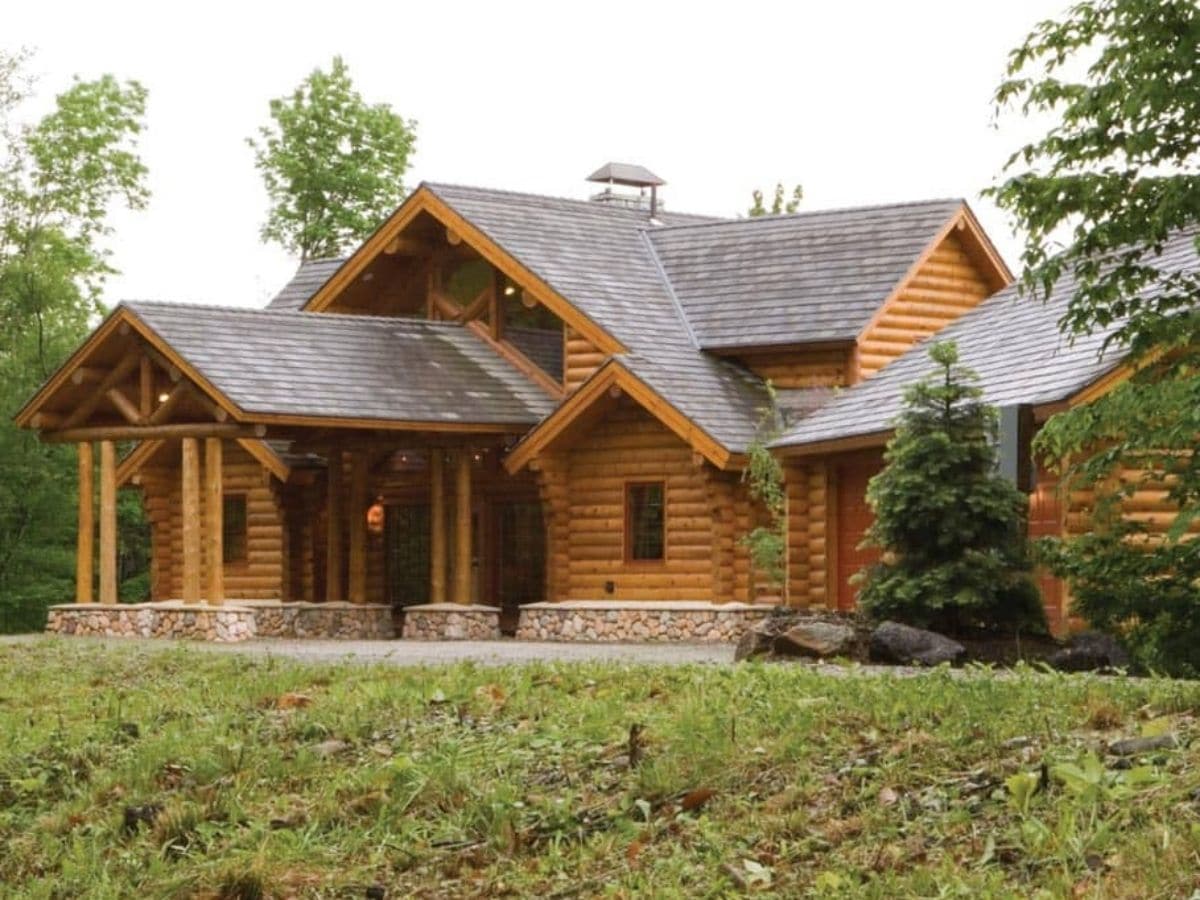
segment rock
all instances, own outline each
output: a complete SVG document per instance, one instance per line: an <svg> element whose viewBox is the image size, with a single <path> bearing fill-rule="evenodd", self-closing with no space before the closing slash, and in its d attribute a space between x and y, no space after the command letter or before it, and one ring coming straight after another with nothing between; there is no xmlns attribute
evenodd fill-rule
<svg viewBox="0 0 1200 900"><path fill-rule="evenodd" d="M1100 632L1088 631L1073 636L1064 647L1047 658L1047 663L1057 670L1069 672L1091 671L1122 668L1127 668L1131 661L1129 655L1118 641L1111 636Z"/></svg>
<svg viewBox="0 0 1200 900"><path fill-rule="evenodd" d="M852 627L820 621L813 621L796 624L775 638L773 644L774 651L781 655L800 655L820 658L849 655L855 642L855 633Z"/></svg>
<svg viewBox="0 0 1200 900"><path fill-rule="evenodd" d="M350 745L344 741L336 739L330 739L321 742L313 747L313 752L317 755L323 757L328 757L337 755L349 749Z"/></svg>
<svg viewBox="0 0 1200 900"><path fill-rule="evenodd" d="M894 622L889 621L881 624L871 633L870 644L871 658L878 661L909 665L935 666L944 663L954 663L962 661L966 654L965 646L942 635Z"/></svg>
<svg viewBox="0 0 1200 900"><path fill-rule="evenodd" d="M735 662L750 658L767 654L771 652L777 635L775 623L772 618L767 618L746 630L736 645L735 654Z"/></svg>
<svg viewBox="0 0 1200 900"><path fill-rule="evenodd" d="M1156 736L1132 738L1116 741L1108 746L1108 753L1117 756L1131 756L1163 749L1174 749L1178 747L1179 743L1175 735L1170 733Z"/></svg>

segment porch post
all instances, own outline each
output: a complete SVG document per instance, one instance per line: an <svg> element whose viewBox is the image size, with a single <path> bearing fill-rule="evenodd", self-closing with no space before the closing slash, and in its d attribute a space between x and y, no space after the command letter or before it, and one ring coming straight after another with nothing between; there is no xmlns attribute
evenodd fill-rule
<svg viewBox="0 0 1200 900"><path fill-rule="evenodd" d="M99 565L99 598L101 603L112 604L118 602L116 563L117 551L116 476L116 455L114 441L100 441L101 454L100 469L100 530Z"/></svg>
<svg viewBox="0 0 1200 900"><path fill-rule="evenodd" d="M223 604L224 588L223 573L224 563L223 540L223 482L222 478L223 446L221 438L207 438L205 442L205 507L204 524L207 531L205 543L207 554L208 575L206 595L208 603L215 605Z"/></svg>
<svg viewBox="0 0 1200 900"><path fill-rule="evenodd" d="M457 453L456 464L456 534L454 588L454 601L468 605L471 601L471 454L467 449Z"/></svg>
<svg viewBox="0 0 1200 900"><path fill-rule="evenodd" d="M444 473L444 452L436 448L430 451L429 461L430 483L430 544L431 578L430 603L444 603L446 598L446 530Z"/></svg>
<svg viewBox="0 0 1200 900"><path fill-rule="evenodd" d="M95 600L93 587L94 495L93 447L91 443L85 442L77 445L78 451L78 525L76 571L76 603L91 603Z"/></svg>
<svg viewBox="0 0 1200 900"><path fill-rule="evenodd" d="M366 452L360 450L352 455L349 518L348 598L351 603L361 604L366 602L366 550L365 546L368 469L368 457Z"/></svg>
<svg viewBox="0 0 1200 900"><path fill-rule="evenodd" d="M186 603L198 603L201 598L201 528L199 450L198 440L192 436L181 439L182 473L181 485L182 511L182 600Z"/></svg>
<svg viewBox="0 0 1200 900"><path fill-rule="evenodd" d="M343 499L342 495L343 471L343 454L341 450L331 448L327 456L327 489L326 602L341 602L343 598L342 583L343 568L342 557Z"/></svg>

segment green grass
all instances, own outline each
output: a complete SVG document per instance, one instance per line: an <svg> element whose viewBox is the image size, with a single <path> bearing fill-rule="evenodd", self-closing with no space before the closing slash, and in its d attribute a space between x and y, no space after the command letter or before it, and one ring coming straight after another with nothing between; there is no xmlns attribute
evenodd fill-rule
<svg viewBox="0 0 1200 900"><path fill-rule="evenodd" d="M1182 897L1200 885L1200 752L1190 749L1160 751L1121 770L1101 751L1106 740L1169 729L1191 740L1200 684L1035 674L840 678L780 665L662 668L606 665L416 668L310 666L177 649L114 651L81 640L0 646L0 894L45 897L364 897L370 885L386 885L387 896L712 897L742 894L837 897ZM641 725L633 766L629 765L630 729Z"/></svg>

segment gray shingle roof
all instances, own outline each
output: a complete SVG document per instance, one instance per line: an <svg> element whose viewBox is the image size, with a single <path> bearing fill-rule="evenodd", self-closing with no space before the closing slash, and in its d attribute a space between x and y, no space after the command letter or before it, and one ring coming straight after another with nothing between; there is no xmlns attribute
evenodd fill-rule
<svg viewBox="0 0 1200 900"><path fill-rule="evenodd" d="M997 405L1040 404L1064 401L1121 363L1124 355L1118 348L1099 355L1108 330L1076 338L1073 344L1059 333L1058 324L1074 291L1074 282L1064 278L1047 301L1019 296L1017 284L1002 290L941 331L936 340L955 340L961 363L979 373L986 402ZM901 409L902 388L935 371L924 346L919 345L868 380L844 390L823 407L797 423L775 445L794 446L842 438L886 432ZM1194 244L1195 237L1192 233L1175 236L1166 245L1157 264L1162 271L1196 267L1200 262Z"/></svg>
<svg viewBox="0 0 1200 900"><path fill-rule="evenodd" d="M938 200L659 228L649 233L665 274L702 348L728 348L854 339L937 234L963 206L962 200Z"/></svg>
<svg viewBox="0 0 1200 900"><path fill-rule="evenodd" d="M663 279L644 233L651 225L645 211L583 201L429 183L429 189L629 349L621 362L658 394L732 452L742 452L754 436L758 410L766 398L762 383L739 366L703 353L694 344L680 310ZM666 225L710 221L700 217L664 212L658 218Z"/></svg>
<svg viewBox="0 0 1200 900"><path fill-rule="evenodd" d="M549 413L554 401L464 327L418 320L147 302L122 304L189 362L219 390L245 412L439 423L532 425Z"/></svg>
<svg viewBox="0 0 1200 900"><path fill-rule="evenodd" d="M345 262L345 258L329 258L309 261L301 264L292 278L267 304L268 309L300 310L312 296L337 270Z"/></svg>

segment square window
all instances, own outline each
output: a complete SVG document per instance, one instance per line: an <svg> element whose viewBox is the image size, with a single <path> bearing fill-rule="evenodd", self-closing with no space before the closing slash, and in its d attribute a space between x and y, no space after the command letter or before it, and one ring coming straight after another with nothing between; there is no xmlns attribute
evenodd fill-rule
<svg viewBox="0 0 1200 900"><path fill-rule="evenodd" d="M245 495L226 495L223 500L223 517L222 526L223 560L225 564L246 562L248 557L247 524L247 501Z"/></svg>
<svg viewBox="0 0 1200 900"><path fill-rule="evenodd" d="M626 558L631 561L662 561L665 557L665 485L661 482L628 484L626 494Z"/></svg>

